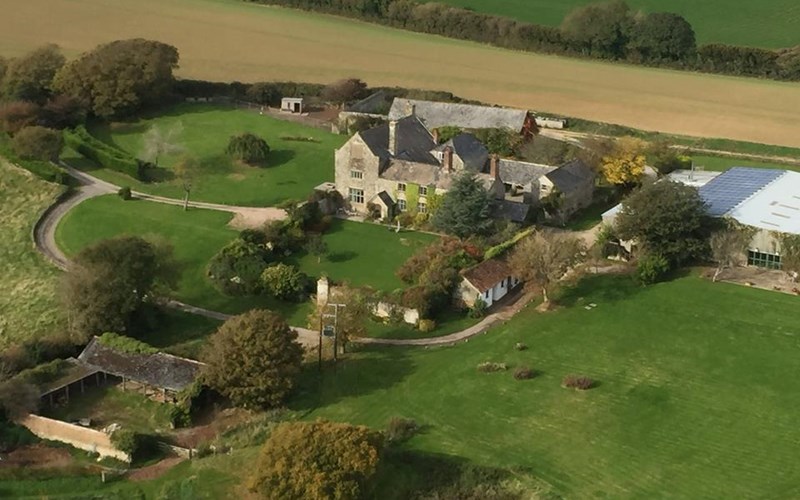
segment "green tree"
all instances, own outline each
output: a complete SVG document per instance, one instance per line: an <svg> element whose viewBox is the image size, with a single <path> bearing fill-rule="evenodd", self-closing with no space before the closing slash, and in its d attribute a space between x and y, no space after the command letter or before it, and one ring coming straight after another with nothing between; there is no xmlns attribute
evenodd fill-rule
<svg viewBox="0 0 800 500"><path fill-rule="evenodd" d="M145 106L162 102L170 96L174 82L173 71L178 65L179 53L175 47L159 42L139 39L116 41L101 45L67 64L57 74L54 81L54 89L58 92L75 98L87 104L89 111L98 117L109 118L130 115Z"/></svg>
<svg viewBox="0 0 800 500"><path fill-rule="evenodd" d="M309 254L313 255L317 257L317 264L321 263L322 257L326 255L328 251L327 245L320 234L316 233L308 233L305 247Z"/></svg>
<svg viewBox="0 0 800 500"><path fill-rule="evenodd" d="M238 134L231 137L225 151L230 156L236 160L242 161L248 164L264 164L271 150L265 140L251 133Z"/></svg>
<svg viewBox="0 0 800 500"><path fill-rule="evenodd" d="M277 263L264 269L261 276L265 291L276 298L282 300L301 301L307 297L306 292L309 287L309 280L308 276L301 272L294 266L281 263Z"/></svg>
<svg viewBox="0 0 800 500"><path fill-rule="evenodd" d="M125 236L100 241L82 250L74 259L68 271L64 276L64 287L63 300L72 330L86 337L108 331L129 332L135 325L135 319L147 301L151 301L154 296L174 287L177 281L178 269L172 255L172 247L160 242L153 243L136 236Z"/></svg>
<svg viewBox="0 0 800 500"><path fill-rule="evenodd" d="M717 265L712 281L716 282L721 273L726 269L736 267L744 262L747 250L753 233L736 224L730 223L727 228L714 232L709 239L709 244L711 252L711 258Z"/></svg>
<svg viewBox="0 0 800 500"><path fill-rule="evenodd" d="M380 461L383 436L365 427L319 420L315 422L288 422L277 425L263 447L254 473L249 482L250 489L266 497L280 499L333 500L354 500L364 497L369 493L370 481L376 472Z"/></svg>
<svg viewBox="0 0 800 500"><path fill-rule="evenodd" d="M624 56L626 47L633 22L630 9L623 0L613 0L605 2L592 3L576 8L566 16L561 26L561 30L565 37L585 53L602 57L620 58Z"/></svg>
<svg viewBox="0 0 800 500"><path fill-rule="evenodd" d="M177 162L173 168L173 171L176 177L180 181L181 186L184 191L184 196L183 209L185 212L188 208L190 194L196 178L199 167L197 161L193 158L188 156L184 156Z"/></svg>
<svg viewBox="0 0 800 500"><path fill-rule="evenodd" d="M637 58L649 61L679 61L688 59L696 50L696 40L693 28L682 16L672 13L653 13L644 16L635 23L631 31L630 40L628 44L628 50Z"/></svg>
<svg viewBox="0 0 800 500"><path fill-rule="evenodd" d="M8 101L21 100L43 104L52 94L52 85L54 77L59 70L65 63L65 59L57 45L50 44L36 49L20 58L11 60L3 76L2 94Z"/></svg>
<svg viewBox="0 0 800 500"><path fill-rule="evenodd" d="M473 130L472 133L481 143L485 145L489 153L507 157L516 155L518 149L522 144L522 138L519 133L503 128L490 128L486 129L481 129Z"/></svg>
<svg viewBox="0 0 800 500"><path fill-rule="evenodd" d="M346 103L363 97L367 88L367 84L361 80L356 78L349 78L334 82L328 85L323 89L321 94L322 98L329 102L341 105Z"/></svg>
<svg viewBox="0 0 800 500"><path fill-rule="evenodd" d="M291 329L284 319L274 312L266 310L252 310L228 320L210 337L202 358L207 362L202 371L203 379L209 386L228 398L237 406L254 409L275 407L281 404L293 389L302 364L303 348L297 341L297 333Z"/></svg>
<svg viewBox="0 0 800 500"><path fill-rule="evenodd" d="M663 178L657 182L645 185L635 191L625 199L615 222L616 233L622 240L633 240L645 253L662 256L674 264L680 264L689 260L702 257L707 253L711 221L705 204L695 188Z"/></svg>
<svg viewBox="0 0 800 500"><path fill-rule="evenodd" d="M211 260L208 267L207 274L212 281L225 293L231 295L249 295L256 294L262 291L263 287L262 273L269 263L270 251L263 245L237 238L219 251Z"/></svg>
<svg viewBox="0 0 800 500"><path fill-rule="evenodd" d="M64 145L62 134L60 131L38 126L26 127L15 134L12 141L12 146L16 154L23 159L32 159L46 161L55 161L59 157Z"/></svg>
<svg viewBox="0 0 800 500"><path fill-rule="evenodd" d="M462 238L472 235L483 235L491 231L492 227L491 211L493 201L490 193L484 188L473 174L465 173L460 175L455 179L451 188L443 197L441 204L431 219L432 226L436 229Z"/></svg>
<svg viewBox="0 0 800 500"><path fill-rule="evenodd" d="M691 159L680 151L673 148L665 141L658 141L650 144L646 151L646 155L648 162L658 173L661 176L667 175L675 170L689 168L691 167Z"/></svg>
<svg viewBox="0 0 800 500"><path fill-rule="evenodd" d="M794 283L796 282L800 271L800 235L790 234L783 234L780 239L781 253L781 269L787 273Z"/></svg>
<svg viewBox="0 0 800 500"><path fill-rule="evenodd" d="M568 234L556 232L550 232L546 233L539 231L517 243L509 260L509 264L515 276L525 282L527 286L536 286L542 289L543 301L546 305L549 301L548 290L555 283L562 278L567 271L582 259L582 254L585 249L582 241Z"/></svg>

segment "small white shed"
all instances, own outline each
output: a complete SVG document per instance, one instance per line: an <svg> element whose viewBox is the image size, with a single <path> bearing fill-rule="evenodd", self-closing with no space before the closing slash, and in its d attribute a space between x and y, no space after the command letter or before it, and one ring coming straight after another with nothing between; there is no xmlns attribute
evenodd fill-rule
<svg viewBox="0 0 800 500"><path fill-rule="evenodd" d="M284 112L296 113L297 114L303 113L304 99L301 97L283 97L281 100L281 111Z"/></svg>
<svg viewBox="0 0 800 500"><path fill-rule="evenodd" d="M510 268L507 263L499 259L490 259L462 272L462 281L457 292L460 299L469 307L473 307L476 301L480 298L489 307L502 298L511 290L519 284L520 280L513 276Z"/></svg>

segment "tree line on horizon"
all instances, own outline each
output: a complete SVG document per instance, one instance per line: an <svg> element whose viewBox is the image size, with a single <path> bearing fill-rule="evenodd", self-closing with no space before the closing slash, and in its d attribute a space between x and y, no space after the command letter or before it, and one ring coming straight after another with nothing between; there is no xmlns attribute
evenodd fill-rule
<svg viewBox="0 0 800 500"><path fill-rule="evenodd" d="M559 27L546 26L473 11L436 2L412 0L245 0L250 2L275 5L334 14L408 30L473 41L516 50L629 62L638 64L723 74L784 80L800 80L800 46L775 50L717 43L697 45L694 30L689 22L679 14L664 12L645 13L631 9L624 0L611 0L578 7L568 14Z"/></svg>

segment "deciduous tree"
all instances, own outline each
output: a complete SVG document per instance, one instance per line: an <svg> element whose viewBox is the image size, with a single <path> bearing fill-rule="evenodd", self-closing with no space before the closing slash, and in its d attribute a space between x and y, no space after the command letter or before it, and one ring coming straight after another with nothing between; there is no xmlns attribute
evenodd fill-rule
<svg viewBox="0 0 800 500"><path fill-rule="evenodd" d="M39 48L17 59L10 60L3 79L2 92L6 100L22 100L42 104L52 95L52 85L54 77L59 70L65 63L65 59L58 46L51 44Z"/></svg>
<svg viewBox="0 0 800 500"><path fill-rule="evenodd" d="M22 129L14 135L12 142L12 146L16 154L24 159L32 159L46 161L53 161L57 160L63 148L63 138L60 131L38 126L31 126Z"/></svg>
<svg viewBox="0 0 800 500"><path fill-rule="evenodd" d="M183 128L182 122L177 122L165 129L156 125L151 126L143 136L143 147L142 158L147 161L151 162L157 166L162 155L176 154L184 150L179 141L180 135L182 134Z"/></svg>
<svg viewBox="0 0 800 500"><path fill-rule="evenodd" d="M364 94L368 84L357 78L349 78L334 82L325 87L322 92L322 98L329 102L341 105L354 100L361 98Z"/></svg>
<svg viewBox="0 0 800 500"><path fill-rule="evenodd" d="M203 356L206 362L202 375L204 380L209 386L230 399L235 405L246 408L268 408L280 405L295 387L295 380L300 371L304 350L297 341L297 333L291 329L284 319L274 312L266 310L252 310L228 320L211 336Z"/></svg>
<svg viewBox="0 0 800 500"><path fill-rule="evenodd" d="M628 48L632 56L648 61L678 61L687 59L696 51L696 40L693 28L681 15L672 13L652 13L644 16L635 23L632 28Z"/></svg>
<svg viewBox="0 0 800 500"><path fill-rule="evenodd" d="M140 39L116 41L101 45L67 64L57 74L54 81L54 90L86 103L90 112L97 116L109 118L129 115L145 106L161 102L169 96L174 82L173 71L178 65L179 53L175 47L159 42Z"/></svg>
<svg viewBox="0 0 800 500"><path fill-rule="evenodd" d="M238 134L231 137L225 151L230 156L234 159L244 162L251 165L258 164L265 164L270 151L270 148L265 140L251 133Z"/></svg>
<svg viewBox="0 0 800 500"><path fill-rule="evenodd" d="M369 492L370 480L376 473L380 460L383 439L382 435L366 427L323 421L310 422L286 422L275 427L262 449L256 469L249 483L250 489L266 497L279 499L334 500L355 500L363 497Z"/></svg>
<svg viewBox="0 0 800 500"><path fill-rule="evenodd" d="M735 267L742 264L745 258L746 252L752 236L752 232L747 230L743 227L738 227L739 224L729 223L729 227L715 232L710 236L709 243L712 259L717 265L712 281L716 282L721 273L726 269Z"/></svg>
<svg viewBox="0 0 800 500"><path fill-rule="evenodd" d="M307 236L307 240L305 246L306 250L312 255L316 256L318 264L320 263L323 256L327 254L328 250L327 245L320 234L316 233L309 233Z"/></svg>
<svg viewBox="0 0 800 500"><path fill-rule="evenodd" d="M441 204L434 214L431 220L433 227L440 231L455 235L462 238L472 235L480 235L488 233L492 227L491 211L493 201L489 192L482 186L474 175L464 172L455 179L451 188L443 197Z"/></svg>
<svg viewBox="0 0 800 500"><path fill-rule="evenodd" d="M82 335L89 336L109 331L128 332L133 325L135 316L152 296L174 287L177 280L177 266L172 256L172 248L163 242L153 243L136 236L124 236L101 241L84 249L73 260L68 271L64 276L64 288L63 299L72 329Z"/></svg>
<svg viewBox="0 0 800 500"><path fill-rule="evenodd" d="M615 222L615 228L619 237L624 240L634 240L638 246L647 253L664 257L674 264L680 264L689 260L704 256L708 249L708 238L711 226L711 220L707 213L706 205L695 188L666 179L642 186L625 199Z"/></svg>
<svg viewBox="0 0 800 500"><path fill-rule="evenodd" d="M25 127L36 125L39 119L40 110L39 106L33 103L22 101L15 101L13 102L0 104L0 126L2 126L2 131L13 135Z"/></svg>
<svg viewBox="0 0 800 500"><path fill-rule="evenodd" d="M307 291L309 287L309 280L308 276L301 272L294 266L281 263L277 263L264 269L261 276L265 291L279 300L301 301L307 297Z"/></svg>
<svg viewBox="0 0 800 500"><path fill-rule="evenodd" d="M193 158L188 156L184 156L174 166L173 171L176 177L180 181L181 186L184 191L184 199L183 208L185 212L188 209L189 199L191 191L197 177L198 167L197 161Z"/></svg>
<svg viewBox="0 0 800 500"><path fill-rule="evenodd" d="M546 233L540 231L520 241L513 250L509 262L515 276L526 282L526 285L541 287L544 303L549 303L548 290L552 285L563 277L565 273L581 259L584 248L583 242L568 234L552 232Z"/></svg>
<svg viewBox="0 0 800 500"><path fill-rule="evenodd" d="M624 1L618 0L613 0L605 2L592 3L576 8L566 16L561 26L561 30L565 37L585 53L601 57L622 58L624 55L633 22L630 9Z"/></svg>
<svg viewBox="0 0 800 500"><path fill-rule="evenodd" d="M619 185L630 185L637 184L645 173L646 159L645 153L646 145L644 141L631 137L624 137L617 140L611 153L602 158L602 171L607 181L612 184Z"/></svg>

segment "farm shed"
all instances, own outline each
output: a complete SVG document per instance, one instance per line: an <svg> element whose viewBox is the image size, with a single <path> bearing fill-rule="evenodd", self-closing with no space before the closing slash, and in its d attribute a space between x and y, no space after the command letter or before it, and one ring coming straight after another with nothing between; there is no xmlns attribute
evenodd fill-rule
<svg viewBox="0 0 800 500"><path fill-rule="evenodd" d="M519 279L512 276L512 271L506 262L500 259L489 259L462 272L462 281L457 290L457 298L464 302L468 307L472 307L481 298L488 307L504 297L515 287L520 283Z"/></svg>
<svg viewBox="0 0 800 500"><path fill-rule="evenodd" d="M281 100L281 111L299 114L303 113L304 99L295 97L283 97Z"/></svg>

